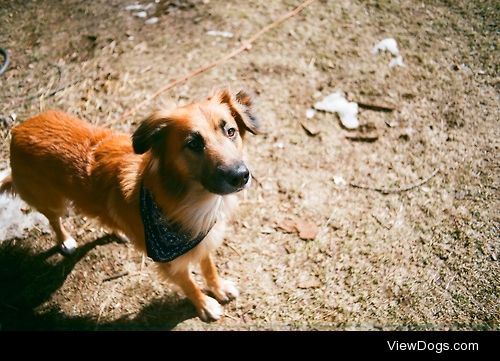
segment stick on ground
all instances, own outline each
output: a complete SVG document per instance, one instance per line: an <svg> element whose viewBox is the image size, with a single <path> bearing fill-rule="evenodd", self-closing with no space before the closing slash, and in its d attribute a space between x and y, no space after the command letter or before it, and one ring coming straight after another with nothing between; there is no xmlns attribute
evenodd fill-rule
<svg viewBox="0 0 500 361"><path fill-rule="evenodd" d="M431 179L438 173L439 169L434 170L431 175L416 183L405 187L388 189L372 187L353 183L349 183L351 187L362 189L370 190L379 192L383 194L390 194L399 193L411 190L420 186L426 183Z"/></svg>
<svg viewBox="0 0 500 361"><path fill-rule="evenodd" d="M354 100L358 105L361 108L369 110L385 112L391 112L397 109L395 108L397 107L390 105L386 105L370 103Z"/></svg>
<svg viewBox="0 0 500 361"><path fill-rule="evenodd" d="M107 277L102 280L102 282L105 282L117 279L128 275L129 273L130 272L126 271L124 272Z"/></svg>
<svg viewBox="0 0 500 361"><path fill-rule="evenodd" d="M182 83L211 69L225 62L246 50L250 50L252 44L262 35L285 21L301 12L306 7L316 0L307 0L291 11L285 14L271 24L267 25L246 41L244 41L242 45L236 49L224 55L216 61L201 67L177 79L170 82L147 98L122 115L122 120L132 115L145 104L156 98L162 93L173 88L177 85Z"/></svg>

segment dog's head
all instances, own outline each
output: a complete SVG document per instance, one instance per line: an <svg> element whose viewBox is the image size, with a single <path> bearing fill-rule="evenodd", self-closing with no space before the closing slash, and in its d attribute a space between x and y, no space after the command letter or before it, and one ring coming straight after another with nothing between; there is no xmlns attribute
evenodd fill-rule
<svg viewBox="0 0 500 361"><path fill-rule="evenodd" d="M154 157L158 159L160 170L167 177L178 177L182 182L189 181L199 182L205 189L214 194L224 195L240 191L249 183L251 175L243 159L243 140L247 132L257 134L259 125L252 113L252 102L250 96L242 90L233 96L228 90L223 90L202 102L192 104L178 108L170 112L156 112L142 122L133 135L133 146L135 153L140 154L151 151Z"/></svg>

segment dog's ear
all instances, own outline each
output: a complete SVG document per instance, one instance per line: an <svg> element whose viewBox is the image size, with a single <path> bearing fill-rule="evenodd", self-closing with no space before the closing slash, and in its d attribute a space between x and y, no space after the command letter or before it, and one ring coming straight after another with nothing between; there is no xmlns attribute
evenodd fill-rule
<svg viewBox="0 0 500 361"><path fill-rule="evenodd" d="M153 113L141 123L132 136L133 147L135 154L142 154L146 152L150 149L162 139L169 122L168 115L164 112L158 111Z"/></svg>
<svg viewBox="0 0 500 361"><path fill-rule="evenodd" d="M239 91L234 97L227 88L221 92L219 96L220 102L223 104L227 104L231 112L231 114L237 123L241 137L243 138L247 130L248 131L253 134L258 134L260 131L259 122L253 114L251 97L244 91Z"/></svg>

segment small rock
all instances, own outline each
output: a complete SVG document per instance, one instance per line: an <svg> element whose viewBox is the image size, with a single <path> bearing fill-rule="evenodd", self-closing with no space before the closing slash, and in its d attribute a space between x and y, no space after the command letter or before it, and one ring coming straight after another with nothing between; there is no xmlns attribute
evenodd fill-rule
<svg viewBox="0 0 500 361"><path fill-rule="evenodd" d="M264 227L261 229L261 233L264 234L270 234L274 232L274 230L272 228L268 227Z"/></svg>
<svg viewBox="0 0 500 361"><path fill-rule="evenodd" d="M347 184L346 183L345 179L341 176L336 175L338 176L333 176L333 180L335 185L339 186L343 186Z"/></svg>
<svg viewBox="0 0 500 361"><path fill-rule="evenodd" d="M385 123L388 127L393 128L398 126L400 124L396 121L385 121Z"/></svg>
<svg viewBox="0 0 500 361"><path fill-rule="evenodd" d="M146 18L147 16L147 12L145 11L140 11L133 14L133 15L140 18Z"/></svg>
<svg viewBox="0 0 500 361"><path fill-rule="evenodd" d="M306 110L306 118L309 119L313 118L315 116L316 112L314 109L310 108Z"/></svg>
<svg viewBox="0 0 500 361"><path fill-rule="evenodd" d="M467 64L463 63L461 64L460 65L461 70L465 71L466 72L470 72L471 70L471 69Z"/></svg>
<svg viewBox="0 0 500 361"><path fill-rule="evenodd" d="M0 127L3 128L10 128L13 124L16 121L17 117L15 113L11 113L9 116L1 117L0 118Z"/></svg>
<svg viewBox="0 0 500 361"><path fill-rule="evenodd" d="M157 17L152 17L148 19L144 22L146 23L144 24L151 25L155 24L159 22L159 18Z"/></svg>
<svg viewBox="0 0 500 361"><path fill-rule="evenodd" d="M132 4L127 6L126 5L125 10L130 11L143 10L144 8L144 6L140 4Z"/></svg>
<svg viewBox="0 0 500 361"><path fill-rule="evenodd" d="M231 38L233 37L233 33L224 31L218 31L212 30L207 32L207 35L211 36L220 37Z"/></svg>

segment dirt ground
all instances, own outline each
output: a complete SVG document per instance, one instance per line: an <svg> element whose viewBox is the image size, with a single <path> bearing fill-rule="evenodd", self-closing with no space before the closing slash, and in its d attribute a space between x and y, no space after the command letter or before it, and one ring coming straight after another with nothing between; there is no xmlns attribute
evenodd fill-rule
<svg viewBox="0 0 500 361"><path fill-rule="evenodd" d="M402 329L500 329L499 155L499 45L500 3L495 0L360 0L316 1L303 12L261 37L248 52L166 93L123 121L121 115L168 82L234 49L267 24L299 4L299 0L267 1L161 1L146 11L160 20L152 25L125 8L132 0L92 0L35 1L9 0L0 5L0 46L9 49L12 63L0 79L0 118L16 113L15 124L45 109L56 108L75 114L95 124L130 133L154 107L171 107L207 96L211 90L225 86L248 89L256 93L257 113L267 133L250 138L247 147L256 181L244 195L225 242L216 254L220 274L237 282L242 296L225 306L225 317L214 323L202 323L187 299L158 277L154 264L128 245L107 234L97 223L71 214L65 222L82 246L74 257L64 258L54 250L51 232L33 228L26 238L0 242L0 323L2 329L173 329L177 330ZM348 139L353 132L342 128L335 114L318 112L308 125L320 133L310 137L300 125L308 107L339 88L352 100L373 104L390 104L396 110L387 112L360 109L359 120L377 136L370 142ZM406 67L388 67L389 54L372 55L371 48L386 36L396 38ZM315 239L307 241L278 227L288 218L313 222L320 230ZM0 171L8 166L9 120L1 123ZM350 183L397 191L389 194L352 187ZM232 38L208 36L209 29L234 33ZM435 174L425 183L403 192L405 187L417 184Z"/></svg>

